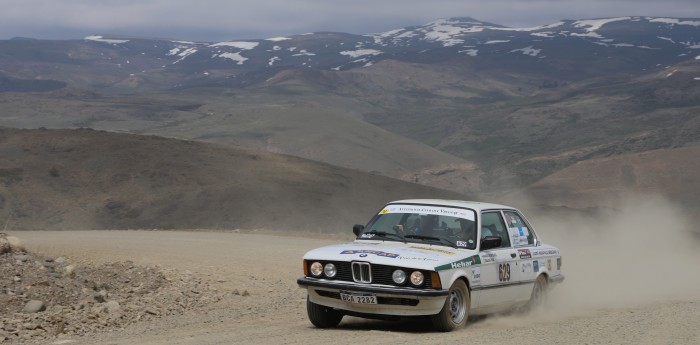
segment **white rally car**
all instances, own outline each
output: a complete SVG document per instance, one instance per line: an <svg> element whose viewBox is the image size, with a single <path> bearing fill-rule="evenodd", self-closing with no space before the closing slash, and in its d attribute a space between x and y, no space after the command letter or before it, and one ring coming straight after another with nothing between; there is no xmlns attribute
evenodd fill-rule
<svg viewBox="0 0 700 345"><path fill-rule="evenodd" d="M436 330L449 331L465 325L468 316L497 312L540 303L551 284L563 282L561 254L557 248L543 243L520 211L508 206L484 203L446 200L418 199L391 202L382 208L366 226L357 225L352 229L357 237L353 243L328 246L308 251L303 258L304 276L297 280L298 285L308 290L307 309L309 320L317 327L325 328L337 326L344 315L374 318L420 316L430 316Z"/></svg>

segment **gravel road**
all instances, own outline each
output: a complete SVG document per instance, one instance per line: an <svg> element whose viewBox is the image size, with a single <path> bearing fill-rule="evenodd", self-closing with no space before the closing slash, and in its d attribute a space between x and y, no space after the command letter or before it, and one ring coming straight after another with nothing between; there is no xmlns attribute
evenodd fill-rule
<svg viewBox="0 0 700 345"><path fill-rule="evenodd" d="M638 293L633 279L614 281L614 287L601 281L586 285L576 276L589 277L589 272L583 272L583 256L571 255L564 249L564 268L568 280L553 292L547 310L521 315L492 316L469 322L467 328L451 333L434 333L421 321L377 321L346 317L337 329L327 330L315 329L306 318L305 291L297 287L296 280L301 274L301 257L305 251L322 245L338 243L337 239L317 239L310 236L287 236L223 232L147 231L17 231L9 233L23 241L28 250L46 255L63 256L76 263L95 264L129 260L141 265L159 265L171 269L190 271L224 293L224 298L206 309L137 324L88 337L66 337L55 340L52 344L313 344L356 344L361 343L406 344L431 343L444 344L468 341L475 344L700 344L700 293L691 288L675 289L685 281L672 281L673 289L666 294ZM697 276L696 256L685 261L687 275ZM666 285L651 273L646 279L662 288ZM605 293L606 289L620 295L618 299ZM671 265L675 264L672 257L667 257Z"/></svg>

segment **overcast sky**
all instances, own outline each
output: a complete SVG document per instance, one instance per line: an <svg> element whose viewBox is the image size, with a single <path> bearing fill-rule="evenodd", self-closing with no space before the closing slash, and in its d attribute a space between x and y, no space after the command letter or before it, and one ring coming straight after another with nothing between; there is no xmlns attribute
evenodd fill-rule
<svg viewBox="0 0 700 345"><path fill-rule="evenodd" d="M576 19L627 16L645 16L700 18L700 0L371 0L260 0L252 1L230 0L0 0L0 40L15 37L29 37L47 39L75 39L94 34L168 38L184 40L211 41L252 38L264 38L318 31L335 31L359 34L379 32L402 27L423 24L438 18L468 16L481 20L512 27L523 27L549 24L561 19Z"/></svg>

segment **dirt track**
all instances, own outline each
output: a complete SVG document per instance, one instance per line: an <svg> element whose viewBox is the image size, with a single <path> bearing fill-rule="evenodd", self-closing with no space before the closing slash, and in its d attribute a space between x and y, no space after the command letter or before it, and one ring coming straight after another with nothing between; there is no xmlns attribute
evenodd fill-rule
<svg viewBox="0 0 700 345"><path fill-rule="evenodd" d="M614 307L595 303L596 294L586 294L575 288L577 260L575 256L565 256L564 267L571 267L565 284L553 292L549 311L520 316L493 316L480 320L471 320L466 328L452 333L433 333L419 321L384 322L346 317L337 330L314 329L305 316L305 292L297 287L295 281L301 274L300 258L306 250L325 244L337 243L337 240L235 233L207 232L68 231L60 232L21 232L10 233L20 238L29 250L49 255L62 255L78 263L97 263L131 260L138 264L159 264L165 267L191 271L195 274L212 281L219 290L227 293L225 298L210 309L137 325L87 338L59 338L54 344L326 344L380 343L385 344L426 343L457 343L467 339L472 344L700 344L700 295L690 294L678 295L671 299L649 299ZM691 266L686 273L696 275L697 266ZM251 296L242 296L246 289Z"/></svg>

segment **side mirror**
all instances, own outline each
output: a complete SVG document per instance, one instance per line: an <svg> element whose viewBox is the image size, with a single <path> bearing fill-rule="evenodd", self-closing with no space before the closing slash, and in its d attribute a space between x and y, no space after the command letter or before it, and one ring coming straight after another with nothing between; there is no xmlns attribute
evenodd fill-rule
<svg viewBox="0 0 700 345"><path fill-rule="evenodd" d="M496 236L488 236L481 239L481 245L480 250L486 250L500 247L502 241L500 237Z"/></svg>
<svg viewBox="0 0 700 345"><path fill-rule="evenodd" d="M353 233L354 233L357 238L360 234L365 228L365 226L361 224L355 224L353 227Z"/></svg>

